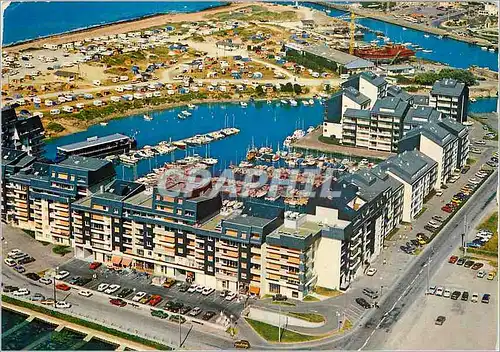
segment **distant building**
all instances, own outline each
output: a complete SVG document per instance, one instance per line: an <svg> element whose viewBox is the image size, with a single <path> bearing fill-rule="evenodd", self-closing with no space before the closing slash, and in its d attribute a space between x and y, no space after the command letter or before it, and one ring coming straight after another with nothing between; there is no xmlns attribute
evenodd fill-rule
<svg viewBox="0 0 500 352"><path fill-rule="evenodd" d="M90 157L104 157L110 155L114 155L126 153L136 146L136 142L135 139L129 137L121 134L115 133L115 134L99 137L91 137L83 141L57 147L57 155L64 157L74 155Z"/></svg>
<svg viewBox="0 0 500 352"><path fill-rule="evenodd" d="M39 157L43 155L45 145L43 139L44 139L45 133L41 120L39 116L23 115L27 117L21 117L16 114L15 106L7 106L2 109L1 117L2 131L2 147L25 151L31 156Z"/></svg>
<svg viewBox="0 0 500 352"><path fill-rule="evenodd" d="M397 65L386 65L380 66L380 67L382 71L383 72L389 76L406 75L412 75L416 72L415 71L414 67L408 64L401 64Z"/></svg>
<svg viewBox="0 0 500 352"><path fill-rule="evenodd" d="M467 85L454 79L442 79L435 82L430 93L429 105L436 108L438 111L442 112L444 117L450 117L461 123L467 121L467 116L469 96L469 89Z"/></svg>

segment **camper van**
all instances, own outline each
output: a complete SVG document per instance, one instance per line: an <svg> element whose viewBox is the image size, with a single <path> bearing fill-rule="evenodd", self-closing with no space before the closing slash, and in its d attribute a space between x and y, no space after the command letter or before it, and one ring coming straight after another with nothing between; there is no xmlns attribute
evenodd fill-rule
<svg viewBox="0 0 500 352"><path fill-rule="evenodd" d="M73 111L73 107L69 106L63 106L62 109L62 111L68 113L72 113Z"/></svg>
<svg viewBox="0 0 500 352"><path fill-rule="evenodd" d="M56 115L60 114L60 110L58 109L51 109L50 112L51 115Z"/></svg>
<svg viewBox="0 0 500 352"><path fill-rule="evenodd" d="M93 103L93 105L99 107L103 105L103 102L100 100L94 100Z"/></svg>

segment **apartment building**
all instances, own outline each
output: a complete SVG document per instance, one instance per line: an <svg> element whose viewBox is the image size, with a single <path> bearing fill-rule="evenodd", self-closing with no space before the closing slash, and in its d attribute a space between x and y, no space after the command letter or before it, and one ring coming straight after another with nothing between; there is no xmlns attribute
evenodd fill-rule
<svg viewBox="0 0 500 352"><path fill-rule="evenodd" d="M5 175L4 181L6 190L5 199L6 221L14 226L33 231L37 240L56 244L71 245L71 226L70 205L75 200L93 193L102 185L107 183L116 176L111 163L97 159L78 157L71 157L57 164L50 164L42 162L33 162L29 167L25 167L15 174Z"/></svg>
<svg viewBox="0 0 500 352"><path fill-rule="evenodd" d="M358 74L350 76L345 82L341 85L344 89L349 87L353 88L370 99L370 104L369 108L372 108L375 103L377 99L385 97L387 94L388 83L383 77L379 76L374 73L370 71L365 71Z"/></svg>
<svg viewBox="0 0 500 352"><path fill-rule="evenodd" d="M420 127L425 125L433 121L438 121L441 117L441 113L434 108L427 106L416 106L409 109L405 117L403 125L403 135L405 135L412 129Z"/></svg>
<svg viewBox="0 0 500 352"><path fill-rule="evenodd" d="M2 148L8 148L26 151L30 156L41 157L44 149L44 140L45 132L39 116L25 116L21 117L17 115L15 109L16 105L4 106L1 113L2 119Z"/></svg>
<svg viewBox="0 0 500 352"><path fill-rule="evenodd" d="M374 174L383 179L388 175L403 184L402 221L407 222L411 222L422 209L425 197L436 187L438 163L418 150L405 151L393 157L387 159L371 170Z"/></svg>
<svg viewBox="0 0 500 352"><path fill-rule="evenodd" d="M409 131L401 140L399 144L399 152L414 150L418 150L437 162L438 166L437 173L437 187L439 188L444 185L457 167L459 157L459 139L436 123L432 122L428 122L427 124L420 126Z"/></svg>
<svg viewBox="0 0 500 352"><path fill-rule="evenodd" d="M457 159L456 157L457 163L455 168L459 169L467 164L467 160L469 156L469 150L470 144L468 127L449 118L445 118L436 120L438 125L446 130L457 138L458 140Z"/></svg>
<svg viewBox="0 0 500 352"><path fill-rule="evenodd" d="M449 117L461 123L467 120L468 105L469 97L469 89L467 85L454 79L442 79L435 82L430 92L429 105L436 108L438 111L442 112L444 117Z"/></svg>

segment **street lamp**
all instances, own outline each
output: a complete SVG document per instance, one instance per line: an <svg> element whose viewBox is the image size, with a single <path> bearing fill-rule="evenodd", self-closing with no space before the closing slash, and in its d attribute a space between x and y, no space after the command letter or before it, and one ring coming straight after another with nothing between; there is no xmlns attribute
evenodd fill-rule
<svg viewBox="0 0 500 352"><path fill-rule="evenodd" d="M341 314L337 311L336 310L337 322L338 322L337 326L337 330L340 330L341 324L342 322L340 318Z"/></svg>
<svg viewBox="0 0 500 352"><path fill-rule="evenodd" d="M56 307L56 277L58 274L59 267L57 266L56 265L55 272L53 279L53 292L54 308Z"/></svg>

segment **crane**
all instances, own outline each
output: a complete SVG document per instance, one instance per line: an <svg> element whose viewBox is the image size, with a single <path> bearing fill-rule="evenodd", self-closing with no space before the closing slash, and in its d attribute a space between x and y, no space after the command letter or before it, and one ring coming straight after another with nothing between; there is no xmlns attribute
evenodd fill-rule
<svg viewBox="0 0 500 352"><path fill-rule="evenodd" d="M356 28L355 21L355 16L354 12L351 12L350 17L349 31L350 31L349 51L349 54L353 55L354 54L355 38L355 26Z"/></svg>

